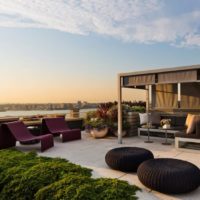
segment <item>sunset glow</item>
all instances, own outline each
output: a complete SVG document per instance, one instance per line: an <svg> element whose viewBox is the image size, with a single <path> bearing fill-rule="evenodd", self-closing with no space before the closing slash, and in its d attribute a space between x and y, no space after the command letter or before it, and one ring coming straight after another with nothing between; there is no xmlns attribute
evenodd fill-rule
<svg viewBox="0 0 200 200"><path fill-rule="evenodd" d="M1 94L0 103L16 103L75 102L79 100L84 101L95 102L112 101L117 100L117 74L123 72L142 70L154 68L180 66L200 63L199 49L200 45L200 32L199 11L200 5L199 1L191 0L190 2L183 0L181 8L178 1L161 1L155 0L145 1L130 1L126 4L122 1L81 1L78 3L75 1L66 2L61 0L56 2L47 0L39 1L0 0L0 67L1 83L0 88ZM145 96L144 92L132 90L124 90L124 98L127 100L144 100Z"/></svg>

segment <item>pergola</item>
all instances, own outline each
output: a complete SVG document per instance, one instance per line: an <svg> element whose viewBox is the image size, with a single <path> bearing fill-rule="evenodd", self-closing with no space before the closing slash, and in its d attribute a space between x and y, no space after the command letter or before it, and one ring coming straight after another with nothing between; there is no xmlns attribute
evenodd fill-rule
<svg viewBox="0 0 200 200"><path fill-rule="evenodd" d="M146 106L147 112L152 111L173 112L200 112L200 65L194 65L190 66L178 67L153 70L134 72L126 73L122 73L118 74L118 141L121 145L122 141L122 88L126 88L141 89L146 90Z"/></svg>

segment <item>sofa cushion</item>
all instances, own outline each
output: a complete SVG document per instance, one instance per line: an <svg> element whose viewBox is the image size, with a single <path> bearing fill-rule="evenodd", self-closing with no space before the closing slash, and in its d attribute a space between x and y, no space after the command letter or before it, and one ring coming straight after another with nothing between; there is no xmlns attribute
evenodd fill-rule
<svg viewBox="0 0 200 200"><path fill-rule="evenodd" d="M153 125L160 125L161 117L160 113L156 112L152 112L151 115L150 119L152 120L150 120Z"/></svg>
<svg viewBox="0 0 200 200"><path fill-rule="evenodd" d="M199 114L196 118L196 131L195 129L197 137L199 137L200 139L200 116Z"/></svg>
<svg viewBox="0 0 200 200"><path fill-rule="evenodd" d="M196 128L196 133L197 137L199 137L200 139L200 120L198 123L197 121Z"/></svg>
<svg viewBox="0 0 200 200"><path fill-rule="evenodd" d="M190 134L194 133L196 124L196 115L188 114L188 116L186 120L186 125L187 129L186 130L186 134Z"/></svg>
<svg viewBox="0 0 200 200"><path fill-rule="evenodd" d="M183 126L181 127L185 126L186 120L186 116L176 116L175 118L175 122L174 126Z"/></svg>
<svg viewBox="0 0 200 200"><path fill-rule="evenodd" d="M140 123L140 125L143 125L148 123L148 114L146 113L139 113Z"/></svg>
<svg viewBox="0 0 200 200"><path fill-rule="evenodd" d="M189 124L193 115L193 114L188 113L185 123L185 125L187 128Z"/></svg>

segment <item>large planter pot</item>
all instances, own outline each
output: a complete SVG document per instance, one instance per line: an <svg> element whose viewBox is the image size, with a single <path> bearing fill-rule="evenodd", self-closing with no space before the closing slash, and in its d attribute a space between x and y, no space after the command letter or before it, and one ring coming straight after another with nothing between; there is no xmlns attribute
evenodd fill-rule
<svg viewBox="0 0 200 200"><path fill-rule="evenodd" d="M130 128L128 132L128 136L134 136L138 134L138 128L140 124L139 113L130 111L128 111L128 113L127 111L125 115L124 113L124 118L129 124Z"/></svg>
<svg viewBox="0 0 200 200"><path fill-rule="evenodd" d="M98 129L94 128L90 130L90 134L95 138L102 138L106 136L108 132L108 128L106 127L107 128Z"/></svg>

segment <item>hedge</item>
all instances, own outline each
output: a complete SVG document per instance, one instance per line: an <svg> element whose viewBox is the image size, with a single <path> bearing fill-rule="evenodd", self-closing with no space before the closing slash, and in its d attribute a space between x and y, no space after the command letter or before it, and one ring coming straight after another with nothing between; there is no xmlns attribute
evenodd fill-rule
<svg viewBox="0 0 200 200"><path fill-rule="evenodd" d="M98 179L91 179L93 178L79 176L79 177L72 175L70 175L65 178L48 186L41 189L36 193L35 198L37 200L42 200L46 199L51 200L58 200L62 199L69 200L76 200L80 199L87 200L95 200L99 199L99 200L103 199L110 200L134 200L136 199L135 195L135 191L139 189L135 186L128 185L126 181L123 181L115 179L108 179L104 178Z"/></svg>
<svg viewBox="0 0 200 200"><path fill-rule="evenodd" d="M58 158L39 157L35 152L25 153L12 149L0 150L0 200L54 200L58 199L83 200L103 199L108 200L113 199L120 200L136 199L135 192L140 189L135 186L130 185L126 182L115 179L107 179L103 178L99 179L95 179L91 178L91 170L72 163L64 159Z"/></svg>

